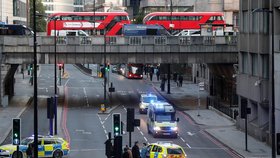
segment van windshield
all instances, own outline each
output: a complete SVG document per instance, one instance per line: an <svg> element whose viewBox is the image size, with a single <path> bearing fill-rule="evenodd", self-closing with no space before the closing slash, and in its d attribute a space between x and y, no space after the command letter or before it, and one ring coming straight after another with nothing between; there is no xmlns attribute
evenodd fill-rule
<svg viewBox="0 0 280 158"><path fill-rule="evenodd" d="M156 114L155 121L159 122L170 121L175 121L175 114L167 113L159 113L161 114Z"/></svg>

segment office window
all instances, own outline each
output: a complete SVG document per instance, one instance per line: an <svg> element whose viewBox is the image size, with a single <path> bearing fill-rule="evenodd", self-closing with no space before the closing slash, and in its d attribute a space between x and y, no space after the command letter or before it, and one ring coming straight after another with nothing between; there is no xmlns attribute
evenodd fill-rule
<svg viewBox="0 0 280 158"><path fill-rule="evenodd" d="M247 74L248 72L248 56L247 52L243 52L242 55L242 73Z"/></svg>
<svg viewBox="0 0 280 158"><path fill-rule="evenodd" d="M260 23L258 16L259 18L259 12L256 12L252 14L253 18L251 19L253 19L252 28L253 33L258 33L259 29L259 21Z"/></svg>
<svg viewBox="0 0 280 158"><path fill-rule="evenodd" d="M258 64L259 66L258 61L258 54L252 53L251 56L252 60L251 64L252 63L251 67L252 69L252 75L254 76L258 76Z"/></svg>
<svg viewBox="0 0 280 158"><path fill-rule="evenodd" d="M267 54L263 54L262 56L261 54L261 58L262 64L261 62L262 66L262 77L268 79L269 77L269 55Z"/></svg>
<svg viewBox="0 0 280 158"><path fill-rule="evenodd" d="M243 23L242 28L243 32L248 33L249 29L248 31L249 24L249 20L248 11L244 11L243 14Z"/></svg>

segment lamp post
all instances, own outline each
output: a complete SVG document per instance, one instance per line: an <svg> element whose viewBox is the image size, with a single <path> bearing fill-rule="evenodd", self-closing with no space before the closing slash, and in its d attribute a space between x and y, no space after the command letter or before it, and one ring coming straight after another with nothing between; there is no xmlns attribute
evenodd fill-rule
<svg viewBox="0 0 280 158"><path fill-rule="evenodd" d="M106 27L104 27L104 103L105 111L107 107L106 106L106 80L107 80L105 67L106 65Z"/></svg>
<svg viewBox="0 0 280 158"><path fill-rule="evenodd" d="M36 5L35 0L33 0L33 28L34 32L33 41L33 45L34 49L33 58L34 62L33 60L34 68L33 67L34 80L34 94L33 98L34 98L33 102L34 106L34 158L38 158L38 112L37 99L38 101L37 94L37 47L36 30Z"/></svg>
<svg viewBox="0 0 280 158"><path fill-rule="evenodd" d="M93 21L94 25L93 30L93 35L95 35L96 28L95 27L95 0L93 0L93 14L94 12Z"/></svg>
<svg viewBox="0 0 280 158"><path fill-rule="evenodd" d="M55 116L54 114L55 117L54 120L55 118L54 122L55 120L54 127L54 134L57 135L57 62L56 58L57 46L57 37L56 22L57 18L55 16L54 23L54 30L55 28L54 33L55 33L54 38L54 112Z"/></svg>
<svg viewBox="0 0 280 158"><path fill-rule="evenodd" d="M274 15L273 0L270 0L270 8L269 10L261 8L254 9L252 12L266 12L271 13L271 92L272 90L271 95L272 95L271 98L271 137L272 155L271 153L272 158L276 158L276 152L275 127L275 84L274 65Z"/></svg>

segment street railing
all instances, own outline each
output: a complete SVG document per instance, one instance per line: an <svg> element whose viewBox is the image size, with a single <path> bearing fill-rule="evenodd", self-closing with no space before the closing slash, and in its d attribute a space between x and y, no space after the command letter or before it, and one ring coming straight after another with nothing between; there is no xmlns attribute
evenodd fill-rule
<svg viewBox="0 0 280 158"><path fill-rule="evenodd" d="M232 107L225 105L220 102L215 98L213 98L207 97L207 107L209 108L210 106L214 108L228 116L234 119L236 119L236 118L238 114L238 109L237 111L236 107Z"/></svg>

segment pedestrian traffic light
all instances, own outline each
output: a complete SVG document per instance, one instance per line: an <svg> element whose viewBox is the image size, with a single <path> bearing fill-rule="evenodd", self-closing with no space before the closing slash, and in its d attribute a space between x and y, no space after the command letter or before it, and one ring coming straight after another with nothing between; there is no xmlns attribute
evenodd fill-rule
<svg viewBox="0 0 280 158"><path fill-rule="evenodd" d="M58 63L59 70L61 70L63 66L63 64L62 63Z"/></svg>
<svg viewBox="0 0 280 158"><path fill-rule="evenodd" d="M135 118L134 108L127 108L127 132L133 132L134 130L134 118L135 120L134 116Z"/></svg>
<svg viewBox="0 0 280 158"><path fill-rule="evenodd" d="M14 118L13 120L13 124L12 139L13 145L20 145L20 123L21 125L20 121L21 122L19 118Z"/></svg>
<svg viewBox="0 0 280 158"><path fill-rule="evenodd" d="M114 113L113 116L113 132L114 136L119 136L121 133L121 117L119 113Z"/></svg>

